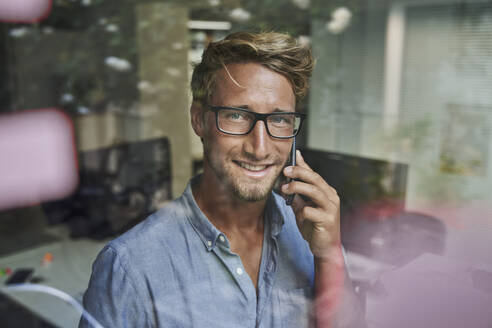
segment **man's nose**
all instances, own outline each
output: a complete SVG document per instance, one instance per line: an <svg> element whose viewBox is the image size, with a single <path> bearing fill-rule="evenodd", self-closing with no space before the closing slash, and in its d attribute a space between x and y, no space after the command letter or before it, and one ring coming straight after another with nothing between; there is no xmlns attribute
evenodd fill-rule
<svg viewBox="0 0 492 328"><path fill-rule="evenodd" d="M268 157L269 151L268 146L270 142L270 136L268 135L267 128L264 121L257 121L251 132L247 135L247 139L245 145L245 151L250 154L254 156L254 158L260 160Z"/></svg>

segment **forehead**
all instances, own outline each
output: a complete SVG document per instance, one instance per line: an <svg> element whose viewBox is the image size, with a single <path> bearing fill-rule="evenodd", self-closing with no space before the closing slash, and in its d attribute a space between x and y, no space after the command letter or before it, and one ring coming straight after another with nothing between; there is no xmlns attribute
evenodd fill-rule
<svg viewBox="0 0 492 328"><path fill-rule="evenodd" d="M276 108L290 110L295 110L295 97L292 86L288 79L284 76L271 70L260 64L254 63L238 63L227 65L227 70L223 68L217 72L215 84L212 96L212 101L213 105L231 106L247 106L257 111L268 111Z"/></svg>

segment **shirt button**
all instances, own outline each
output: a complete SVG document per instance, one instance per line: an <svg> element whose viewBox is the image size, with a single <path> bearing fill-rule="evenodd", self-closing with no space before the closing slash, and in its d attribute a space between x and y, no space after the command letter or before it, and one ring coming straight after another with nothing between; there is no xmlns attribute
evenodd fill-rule
<svg viewBox="0 0 492 328"><path fill-rule="evenodd" d="M221 242L225 242L225 240L224 236L220 235L219 238L219 239Z"/></svg>
<svg viewBox="0 0 492 328"><path fill-rule="evenodd" d="M210 248L212 246L212 242L211 241L207 241L207 244Z"/></svg>
<svg viewBox="0 0 492 328"><path fill-rule="evenodd" d="M238 275L242 275L243 273L243 272L242 268L238 267L236 270L236 272Z"/></svg>

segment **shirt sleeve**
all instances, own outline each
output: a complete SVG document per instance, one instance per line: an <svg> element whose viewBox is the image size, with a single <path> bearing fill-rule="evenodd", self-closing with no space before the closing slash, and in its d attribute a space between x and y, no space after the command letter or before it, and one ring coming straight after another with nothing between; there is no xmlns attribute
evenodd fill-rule
<svg viewBox="0 0 492 328"><path fill-rule="evenodd" d="M88 288L84 295L83 300L84 309L91 315L104 327L151 327L150 319L147 302L143 301L145 298L140 294L144 291L137 289L131 273L131 267L126 263L124 255L117 254L117 251L110 246L106 246L100 253L93 265L93 269ZM86 319L82 318L79 324L79 328L93 327Z"/></svg>
<svg viewBox="0 0 492 328"><path fill-rule="evenodd" d="M337 312L333 326L335 328L367 328L364 311L360 299L356 294L348 269L347 256L344 248L342 245L342 253L344 261L344 287L340 306Z"/></svg>

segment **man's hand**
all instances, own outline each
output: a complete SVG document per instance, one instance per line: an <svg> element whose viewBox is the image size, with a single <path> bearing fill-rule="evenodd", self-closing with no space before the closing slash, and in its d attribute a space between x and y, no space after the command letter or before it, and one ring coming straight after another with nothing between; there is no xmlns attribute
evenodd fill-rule
<svg viewBox="0 0 492 328"><path fill-rule="evenodd" d="M303 237L308 242L315 259L315 284L316 296L314 304L315 328L329 328L337 326L335 315L340 309L341 304L347 303L350 310L355 309L350 302L350 298L345 297L344 290L345 286L344 263L340 245L340 199L335 189L328 185L324 179L306 164L299 151L296 151L297 165L284 168L284 176L298 180L282 185L282 192L286 194L296 193L292 205L295 214L298 227ZM352 322L352 319L346 322ZM356 327L358 325L349 325Z"/></svg>
<svg viewBox="0 0 492 328"><path fill-rule="evenodd" d="M296 157L297 165L284 168L284 176L298 180L282 185L282 192L286 194L296 193L292 205L295 214L298 227L304 239L309 243L311 251L315 257L321 260L331 257L334 246L338 246L340 242L340 200L335 189L328 185L323 178L309 167L304 160L299 150L296 150Z"/></svg>

